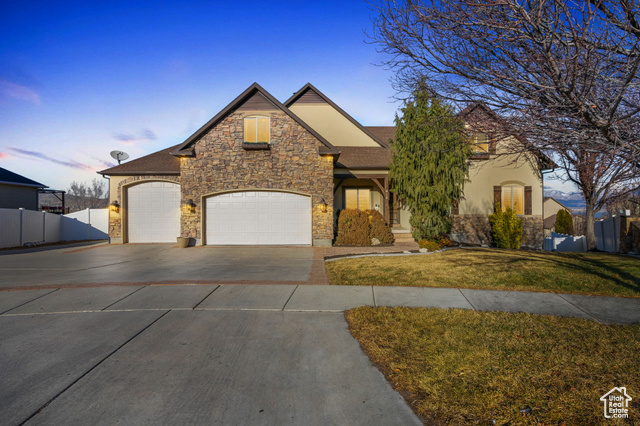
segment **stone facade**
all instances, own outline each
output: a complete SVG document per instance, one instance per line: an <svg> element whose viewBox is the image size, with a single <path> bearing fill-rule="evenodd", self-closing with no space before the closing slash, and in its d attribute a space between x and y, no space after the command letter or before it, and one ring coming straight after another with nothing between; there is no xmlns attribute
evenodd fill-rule
<svg viewBox="0 0 640 426"><path fill-rule="evenodd" d="M126 206L126 200L124 196L123 188L133 185L136 183L142 183L148 181L168 181L180 184L180 177L175 175L137 175L135 176L130 176L118 183L116 192L117 194L115 199L120 204L121 208L120 212L109 211L109 235L112 243L124 243L123 238L124 232L122 224L123 224L123 212Z"/></svg>
<svg viewBox="0 0 640 426"><path fill-rule="evenodd" d="M459 215L453 217L453 224L451 233L454 240L463 243L478 245L491 245L492 241L491 234L491 227L488 216L469 216ZM539 216L523 216L523 235L522 246L541 250L543 247L543 219Z"/></svg>
<svg viewBox="0 0 640 426"><path fill-rule="evenodd" d="M204 205L208 196L231 191L258 190L275 190L298 193L311 196L312 204L312 237L315 243L330 243L333 237L333 161L330 156L324 157L319 155L319 141L283 111L260 111L254 112L241 110L231 113L195 142L195 157L185 157L181 159L181 170L180 181L183 200L192 199L196 205L194 213L183 213L181 220L182 237L194 238L198 242L207 244L203 235ZM251 115L270 116L270 149L262 150L250 150L243 148L243 118ZM328 207L328 212L322 212L320 206L323 198Z"/></svg>

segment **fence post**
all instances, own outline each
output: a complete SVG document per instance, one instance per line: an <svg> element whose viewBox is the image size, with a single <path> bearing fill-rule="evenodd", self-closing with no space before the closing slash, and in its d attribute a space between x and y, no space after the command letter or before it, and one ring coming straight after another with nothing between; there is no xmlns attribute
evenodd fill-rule
<svg viewBox="0 0 640 426"><path fill-rule="evenodd" d="M19 246L22 247L23 243L23 216L24 208L19 208L20 215L19 224L19 230L20 228L19 237Z"/></svg>
<svg viewBox="0 0 640 426"><path fill-rule="evenodd" d="M90 240L91 235L91 208L88 208L87 210L88 214L87 221L87 240Z"/></svg>

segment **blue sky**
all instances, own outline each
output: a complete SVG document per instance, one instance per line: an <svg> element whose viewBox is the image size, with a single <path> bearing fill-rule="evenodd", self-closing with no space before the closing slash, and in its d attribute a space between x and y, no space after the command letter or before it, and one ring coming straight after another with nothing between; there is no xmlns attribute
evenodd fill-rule
<svg viewBox="0 0 640 426"><path fill-rule="evenodd" d="M365 43L365 32L371 28L371 13L365 1L269 2L164 1L160 2L76 1L56 1L5 2L0 17L0 130L0 166L40 182L52 188L66 190L72 180L88 182L99 175L95 173L114 164L109 151L122 150L136 158L182 142L251 84L256 81L282 102L309 81L364 125L391 125L399 104L392 99L394 92L389 81L392 73L375 65L380 59L375 46Z"/></svg>

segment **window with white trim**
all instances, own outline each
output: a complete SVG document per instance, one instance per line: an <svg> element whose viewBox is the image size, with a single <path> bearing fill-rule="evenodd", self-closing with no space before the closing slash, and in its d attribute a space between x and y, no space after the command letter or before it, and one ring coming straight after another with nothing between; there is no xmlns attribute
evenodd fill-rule
<svg viewBox="0 0 640 426"><path fill-rule="evenodd" d="M270 117L256 116L252 117L244 117L244 143L270 143Z"/></svg>

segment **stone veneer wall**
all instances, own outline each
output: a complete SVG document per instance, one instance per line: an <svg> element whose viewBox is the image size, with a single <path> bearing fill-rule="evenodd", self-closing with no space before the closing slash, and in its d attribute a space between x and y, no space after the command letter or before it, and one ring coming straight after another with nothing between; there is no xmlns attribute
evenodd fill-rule
<svg viewBox="0 0 640 426"><path fill-rule="evenodd" d="M192 199L196 205L195 213L182 215L181 224L182 236L193 238L203 243L202 226L204 197L225 191L258 189L297 192L312 196L312 240L324 240L325 245L333 239L333 162L331 157L321 157L318 150L320 142L290 117L282 111L261 111L257 112L237 111L231 113L195 143L195 157L181 158L181 180L182 199ZM269 150L243 150L243 117L252 115L270 116L271 122L271 142ZM328 212L322 213L318 207L323 197L328 206Z"/></svg>
<svg viewBox="0 0 640 426"><path fill-rule="evenodd" d="M123 228L122 223L125 204L123 196L123 186L129 186L135 183L142 183L146 181L168 181L180 184L180 177L176 175L138 175L136 176L131 176L119 182L116 191L117 194L116 199L122 207L120 213L109 211L109 236L113 243L123 243Z"/></svg>
<svg viewBox="0 0 640 426"><path fill-rule="evenodd" d="M488 245L492 244L491 231L491 227L488 216L461 216L454 216L451 234L457 234L463 238L459 238L460 242L464 242L469 244ZM543 219L539 216L522 216L524 232L522 244L526 248L543 249Z"/></svg>

